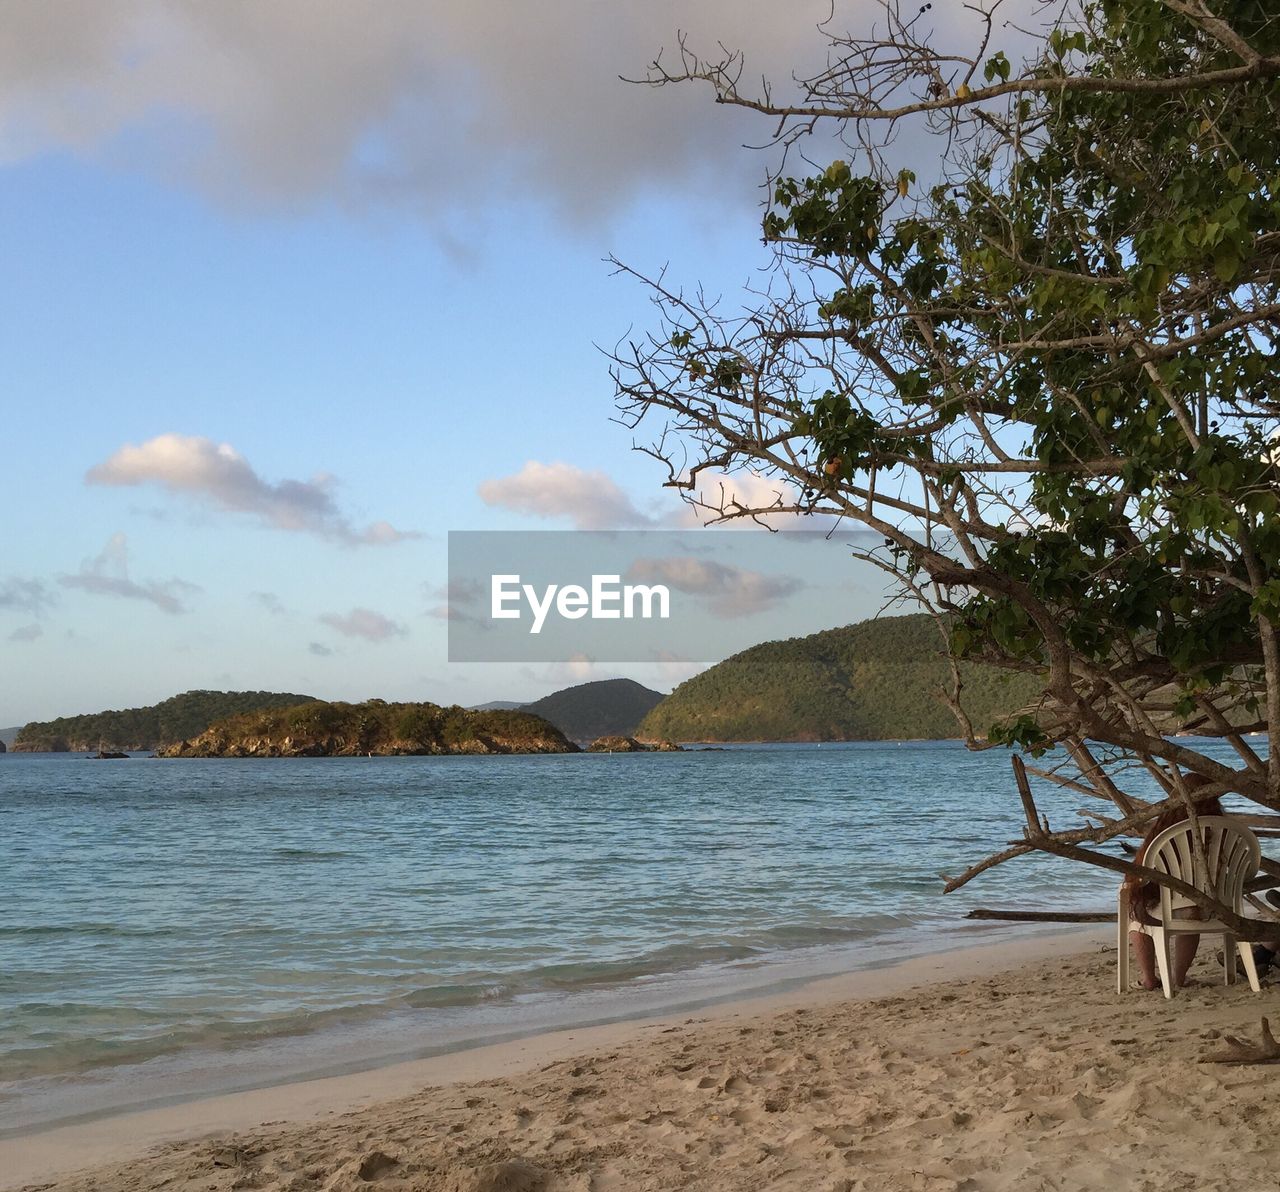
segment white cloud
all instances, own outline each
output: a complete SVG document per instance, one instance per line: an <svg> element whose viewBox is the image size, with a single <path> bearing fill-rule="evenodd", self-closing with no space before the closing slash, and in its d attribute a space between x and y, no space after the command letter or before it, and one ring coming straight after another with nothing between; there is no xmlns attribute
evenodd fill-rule
<svg viewBox="0 0 1280 1192"><path fill-rule="evenodd" d="M127 539L123 533L116 533L109 540L101 553L93 559L84 560L78 573L59 577L59 584L95 595L104 595L149 602L166 613L179 614L188 611L185 602L188 596L202 591L198 586L176 578L165 581L134 581L129 575Z"/></svg>
<svg viewBox="0 0 1280 1192"><path fill-rule="evenodd" d="M660 521L639 509L627 494L602 470L589 471L561 462L546 464L531 459L515 474L485 481L478 488L479 495L486 504L541 518L570 520L579 530L653 528Z"/></svg>
<svg viewBox="0 0 1280 1192"><path fill-rule="evenodd" d="M685 557L639 559L629 568L626 579L633 582L649 584L659 583L693 595L705 597L713 610L726 617L748 616L775 608L807 585L803 581L791 576L766 574L716 562Z"/></svg>
<svg viewBox="0 0 1280 1192"><path fill-rule="evenodd" d="M329 613L321 616L320 621L344 636L375 642L381 642L407 633L406 627L371 609L356 607L346 614Z"/></svg>
<svg viewBox="0 0 1280 1192"><path fill-rule="evenodd" d="M754 530L763 525L774 530L796 530L826 532L839 525L839 518L829 514L813 515L769 510L779 510L797 504L801 498L801 491L790 479L779 476L766 476L752 470L742 470L730 474L710 470L699 473L694 497L699 504L686 504L681 517L682 524L692 526L713 524L715 529L736 530ZM740 515L728 521L714 521L721 509L731 512L747 509L763 511L749 517Z"/></svg>
<svg viewBox="0 0 1280 1192"><path fill-rule="evenodd" d="M11 610L23 612L33 616L39 617L56 602L56 596L42 580L11 576L0 584L0 610Z"/></svg>
<svg viewBox="0 0 1280 1192"><path fill-rule="evenodd" d="M794 503L800 495L795 487L785 479L765 476L753 471L741 471L731 474L708 471L699 474L696 493L698 500L713 507L765 509ZM694 510L700 520L705 521L709 515L706 510Z"/></svg>
<svg viewBox="0 0 1280 1192"><path fill-rule="evenodd" d="M221 510L248 514L280 530L310 533L345 545L388 544L419 536L415 533L399 531L383 520L359 529L339 511L333 496L334 479L323 473L308 481L286 479L275 483L265 481L231 445L203 437L166 433L138 445L127 444L86 474L87 483L112 486L135 486L152 483L172 493L183 494Z"/></svg>

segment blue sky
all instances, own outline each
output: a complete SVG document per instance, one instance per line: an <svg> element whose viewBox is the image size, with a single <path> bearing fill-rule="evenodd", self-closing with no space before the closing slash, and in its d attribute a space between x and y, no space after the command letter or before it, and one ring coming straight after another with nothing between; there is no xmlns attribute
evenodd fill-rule
<svg viewBox="0 0 1280 1192"><path fill-rule="evenodd" d="M739 147L751 126L696 91L656 92L620 83L692 23L788 68L812 25L766 4L601 4L572 0L544 17L520 12L505 31L461 5L435 6L436 26L412 2L228 5L200 19L146 0L99 1L27 7L0 59L0 219L7 251L0 317L4 367L0 486L7 526L0 570L0 724L150 702L192 687L291 689L334 698L380 697L464 702L535 697L570 681L621 673L669 689L689 668L449 665L437 605L449 529L594 528L582 508L673 516L658 465L631 450L631 433L613 422L612 388L600 350L649 319L644 293L605 264L606 255L731 293L763 262L758 239L760 158ZM855 600L830 623L867 616L875 605Z"/></svg>

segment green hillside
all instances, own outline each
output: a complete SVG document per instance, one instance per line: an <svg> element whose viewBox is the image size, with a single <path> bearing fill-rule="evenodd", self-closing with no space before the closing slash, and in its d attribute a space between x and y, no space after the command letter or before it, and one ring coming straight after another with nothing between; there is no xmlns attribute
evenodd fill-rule
<svg viewBox="0 0 1280 1192"><path fill-rule="evenodd" d="M954 716L937 694L950 675L936 626L926 614L872 620L803 637L761 644L731 657L681 685L645 717L637 736L674 740L848 740L946 738L960 736ZM1038 694L1038 681L1028 676L1007 674L976 665L962 665L965 686L962 701L980 735L1000 716L1016 710Z"/></svg>
<svg viewBox="0 0 1280 1192"><path fill-rule="evenodd" d="M663 695L632 680L624 678L591 682L564 689L523 706L523 710L541 716L573 740L592 740L605 736L632 736L647 714L664 699Z"/></svg>
<svg viewBox="0 0 1280 1192"><path fill-rule="evenodd" d="M444 707L429 703L390 703L376 699L357 704L315 701L296 706L245 713L220 720L196 736L158 751L163 757L311 757L466 754L573 753L578 749L547 721L523 711L475 711L456 706Z"/></svg>
<svg viewBox="0 0 1280 1192"><path fill-rule="evenodd" d="M258 691L235 692L195 690L171 698L152 706L59 718L48 722L30 722L19 731L13 745L14 751L44 751L147 750L198 735L219 719L240 713L272 708L289 707L313 701L314 696Z"/></svg>

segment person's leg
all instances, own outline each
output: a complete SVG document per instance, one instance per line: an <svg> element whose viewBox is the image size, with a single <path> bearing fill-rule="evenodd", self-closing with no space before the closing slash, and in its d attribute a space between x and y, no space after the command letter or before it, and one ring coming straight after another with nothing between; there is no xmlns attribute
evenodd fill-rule
<svg viewBox="0 0 1280 1192"><path fill-rule="evenodd" d="M1138 972L1140 983L1144 989L1153 990L1160 985L1155 969L1155 958L1154 945L1150 936L1143 932L1130 932L1130 939Z"/></svg>
<svg viewBox="0 0 1280 1192"><path fill-rule="evenodd" d="M1173 939L1173 980L1175 989L1184 986L1187 973L1194 959L1200 938L1199 934L1178 934ZM1175 918L1184 919L1199 919L1203 915L1198 907L1193 906L1179 909L1173 912Z"/></svg>

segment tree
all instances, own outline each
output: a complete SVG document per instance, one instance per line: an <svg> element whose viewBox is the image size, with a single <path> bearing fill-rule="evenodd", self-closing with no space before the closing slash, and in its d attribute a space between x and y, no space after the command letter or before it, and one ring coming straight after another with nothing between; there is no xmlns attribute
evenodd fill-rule
<svg viewBox="0 0 1280 1192"><path fill-rule="evenodd" d="M951 654L1041 676L1045 695L1008 722L973 727L960 711L958 667L945 694L972 748L1011 744L1043 762L1033 771L1096 799L1082 826L1051 828L1028 796L1025 836L947 884L951 890L994 863L1037 850L1152 878L1153 873L1095 845L1138 833L1175 799L1192 811L1185 774L1280 812L1280 479L1277 434L1280 303L1280 16L1263 0L1084 0L1055 16L1041 44L1020 70L1002 48L995 4L980 14L974 52L937 47L924 30L928 11L885 6L881 31L866 37L826 34L831 64L786 100L741 90L742 59L700 60L682 44L680 70L653 66L654 85L703 81L721 102L774 118L774 142L790 152L828 128L850 151L813 177L771 176L762 230L775 262L769 282L733 317L656 279L649 281L659 320L649 337L616 348L612 368L623 418L653 434L639 445L668 465L669 481L716 518L832 513L872 529L884 545L865 553L938 618ZM776 479L775 500L753 506L698 497L700 474L746 469ZM901 166L898 134L928 141L942 165L926 185ZM1134 766L1156 776L1169 797L1152 804L1123 790ZM1184 735L1190 731L1228 741L1238 762L1227 764ZM1272 934L1264 926L1236 922L1246 939Z"/></svg>

